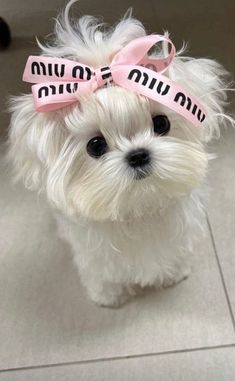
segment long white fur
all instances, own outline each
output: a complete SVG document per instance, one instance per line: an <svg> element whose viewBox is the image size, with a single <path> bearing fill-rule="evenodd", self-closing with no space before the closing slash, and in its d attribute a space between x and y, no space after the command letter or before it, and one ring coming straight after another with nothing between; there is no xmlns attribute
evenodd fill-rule
<svg viewBox="0 0 235 381"><path fill-rule="evenodd" d="M56 214L61 237L70 242L82 281L91 299L101 305L117 306L128 298L137 283L143 287L147 285L166 286L179 282L190 273L186 254L193 250L193 241L203 233L203 199L205 195L202 185L207 171L209 156L204 145L214 137L219 138L220 125L235 121L223 111L226 101L226 91L229 85L225 80L228 73L214 60L182 57L182 49L173 62L167 74L197 97L208 111L208 117L201 127L195 127L178 115L165 107L127 90L114 86L101 89L72 106L55 112L39 113L35 111L31 94L12 98L11 103L12 114L8 158L13 163L15 180L22 180L27 188L45 193ZM54 42L45 46L39 43L43 55L69 58L96 67L108 65L116 53L131 40L146 34L144 26L129 13L114 27L108 30L93 17L87 16L71 21L69 15L70 8L76 0L71 0L56 24ZM125 154L135 147L148 148L153 158L152 174L143 180L135 180L133 170L126 165ZM90 158L86 150L87 141L98 134L102 134L108 143L109 151L99 159ZM159 113L167 115L171 123L171 130L168 136L163 137L154 135L151 117Z"/></svg>

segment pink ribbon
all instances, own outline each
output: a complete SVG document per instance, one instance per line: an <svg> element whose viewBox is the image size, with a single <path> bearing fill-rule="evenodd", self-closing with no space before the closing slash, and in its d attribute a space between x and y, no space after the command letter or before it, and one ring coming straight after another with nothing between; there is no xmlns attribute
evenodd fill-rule
<svg viewBox="0 0 235 381"><path fill-rule="evenodd" d="M30 56L27 61L23 76L23 80L27 82L34 83L32 90L36 110L40 112L46 112L59 109L78 101L79 96L93 92L111 82L117 85L147 97L168 107L188 120L195 125L203 122L206 116L206 112L202 105L190 94L175 82L171 80L163 74L170 65L175 55L175 48L172 42L166 37L159 35L149 35L149 36L138 38L132 41L119 51L114 57L110 65L98 69L94 69L86 65L68 59L37 56ZM169 55L165 58L151 58L147 56L148 51L158 42L167 42L171 47Z"/></svg>

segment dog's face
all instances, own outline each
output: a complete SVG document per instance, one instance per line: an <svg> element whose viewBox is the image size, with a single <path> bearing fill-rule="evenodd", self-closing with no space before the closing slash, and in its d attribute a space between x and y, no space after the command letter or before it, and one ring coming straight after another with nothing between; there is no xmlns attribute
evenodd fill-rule
<svg viewBox="0 0 235 381"><path fill-rule="evenodd" d="M158 106L151 105L149 101L129 91L116 87L111 87L99 91L86 101L82 102L80 108L76 107L69 113L66 119L66 126L73 141L73 150L64 157L64 164L58 165L58 184L61 180L61 166L71 164L64 176L72 177L68 184L66 192L73 209L85 216L96 219L123 219L144 216L142 215L155 213L157 209L165 207L170 200L174 200L187 194L195 187L199 185L204 177L207 165L207 155L199 141L196 142L196 136L193 126L190 138L183 137L183 133L180 121L165 108Z"/></svg>
<svg viewBox="0 0 235 381"><path fill-rule="evenodd" d="M44 189L49 200L66 214L98 220L120 220L137 218L152 214L187 194L200 185L205 176L208 162L208 157L202 142L211 138L218 130L218 120L217 113L221 112L224 94L221 90L218 97L217 90L222 83L215 75L221 68L211 60L184 60L177 57L168 76L179 82L197 97L202 97L201 102L208 110L209 120L200 127L195 127L171 110L157 103L117 86L110 86L103 88L84 98L79 99L79 103L55 112L45 113L36 113L31 95L14 98L12 105L13 116L10 137L10 148L9 155L14 162L18 178L23 178L27 188ZM116 39L116 48L112 39L112 50L120 48L122 34L130 39L144 34L133 19L127 19L119 29ZM109 64L111 58L105 41L103 47L104 54L97 63ZM64 53L61 47L61 55L76 59L72 49L76 42L74 34L71 38L71 53ZM87 56L84 52L81 61L95 66L96 62L89 56L87 48ZM47 51L50 55L58 54L58 47ZM97 57L100 52L100 41L96 48L93 38L93 50L97 49ZM82 41L77 36L77 50ZM84 42L80 49L85 52ZM134 26L137 32L133 36ZM62 38L60 31L57 38ZM68 43L63 50L68 48Z"/></svg>

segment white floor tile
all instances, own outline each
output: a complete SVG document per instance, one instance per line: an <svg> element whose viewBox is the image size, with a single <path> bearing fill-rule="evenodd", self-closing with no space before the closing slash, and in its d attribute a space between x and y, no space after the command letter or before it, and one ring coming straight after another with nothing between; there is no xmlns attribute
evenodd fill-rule
<svg viewBox="0 0 235 381"><path fill-rule="evenodd" d="M234 314L235 316L235 195L234 191L235 187L235 171L234 167L235 159L235 131L231 128L226 131L224 131L220 141L214 145L214 152L217 152L218 158L211 164L211 168L209 176L209 182L211 189L211 194L208 205L208 213L220 262L221 264L226 286L228 291Z"/></svg>
<svg viewBox="0 0 235 381"><path fill-rule="evenodd" d="M129 359L118 360L95 363L82 364L52 367L40 369L17 371L13 371L0 374L0 381L76 381L129 381L133 380L138 381L217 381L230 381L234 380L235 368L235 348L224 348L222 349L207 350L192 352L171 354Z"/></svg>

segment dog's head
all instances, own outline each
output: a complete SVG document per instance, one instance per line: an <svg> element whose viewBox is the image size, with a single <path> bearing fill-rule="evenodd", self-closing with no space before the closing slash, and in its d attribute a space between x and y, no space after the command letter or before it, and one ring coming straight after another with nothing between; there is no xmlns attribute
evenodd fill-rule
<svg viewBox="0 0 235 381"><path fill-rule="evenodd" d="M100 89L86 97L82 97L76 104L57 111L42 113L36 112L31 94L13 98L11 104L12 117L9 138L9 156L14 164L16 177L23 180L27 188L45 191L50 202L68 215L81 216L97 220L118 220L135 218L154 213L159 209L188 194L203 181L207 170L208 156L205 150L205 143L213 137L219 137L219 125L227 119L222 110L227 100L223 77L227 74L217 62L207 59L195 59L183 56L179 52L165 75L177 82L199 99L207 111L209 117L199 126L195 126L167 107L126 89L113 85ZM44 55L69 58L92 66L96 68L109 65L114 55L129 42L146 34L142 24L128 15L113 29L102 31L102 27L93 17L84 16L72 26L67 14L73 1L68 5L62 18L57 21L55 33L56 39L52 46L40 46Z"/></svg>

